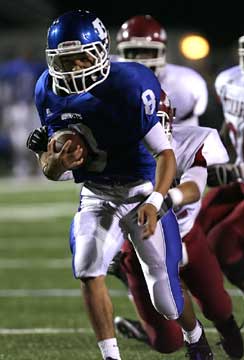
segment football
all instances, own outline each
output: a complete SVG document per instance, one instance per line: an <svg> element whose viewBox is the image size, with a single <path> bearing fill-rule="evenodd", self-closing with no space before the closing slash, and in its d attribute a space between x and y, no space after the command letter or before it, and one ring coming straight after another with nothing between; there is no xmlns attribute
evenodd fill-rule
<svg viewBox="0 0 244 360"><path fill-rule="evenodd" d="M77 148L78 144L83 150L83 156L86 160L88 153L87 145L81 134L79 134L76 130L72 129L68 129L64 128L66 129L61 129L55 132L51 138L51 139L55 139L55 147L54 147L56 152L60 152L64 144L69 140L73 141L72 142L69 149L69 152L73 152Z"/></svg>

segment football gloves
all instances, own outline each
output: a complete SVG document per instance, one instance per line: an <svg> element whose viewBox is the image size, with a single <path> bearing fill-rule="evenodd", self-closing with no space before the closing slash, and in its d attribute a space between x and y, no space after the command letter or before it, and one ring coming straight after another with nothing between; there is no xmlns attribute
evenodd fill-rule
<svg viewBox="0 0 244 360"><path fill-rule="evenodd" d="M215 165L208 167L208 172L207 185L211 187L222 185L225 185L234 182L239 181L243 181L244 179L244 163L238 165L233 164L229 164Z"/></svg>
<svg viewBox="0 0 244 360"><path fill-rule="evenodd" d="M47 126L42 126L33 130L29 135L26 142L26 147L36 153L43 152L47 152L48 136Z"/></svg>

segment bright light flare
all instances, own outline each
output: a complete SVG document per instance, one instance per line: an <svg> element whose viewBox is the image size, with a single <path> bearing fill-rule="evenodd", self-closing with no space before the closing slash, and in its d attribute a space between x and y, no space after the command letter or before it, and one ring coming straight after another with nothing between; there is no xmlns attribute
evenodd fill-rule
<svg viewBox="0 0 244 360"><path fill-rule="evenodd" d="M198 35L186 35L180 42L180 49L183 55L188 59L194 60L198 60L204 58L209 55L210 47L208 40L202 36Z"/></svg>

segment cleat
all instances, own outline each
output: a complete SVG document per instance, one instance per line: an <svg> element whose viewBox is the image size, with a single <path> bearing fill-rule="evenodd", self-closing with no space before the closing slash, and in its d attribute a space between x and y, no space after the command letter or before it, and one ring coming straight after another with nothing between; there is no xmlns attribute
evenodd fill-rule
<svg viewBox="0 0 244 360"><path fill-rule="evenodd" d="M231 316L224 324L216 325L215 323L215 325L217 329L220 334L220 343L227 355L232 359L241 359L244 353L244 348L243 341L240 329L237 324L232 314Z"/></svg>
<svg viewBox="0 0 244 360"><path fill-rule="evenodd" d="M128 283L127 278L121 267L121 260L123 256L123 253L120 251L113 259L109 265L108 269L107 274L112 275L116 277L121 280L126 287L128 287Z"/></svg>
<svg viewBox="0 0 244 360"><path fill-rule="evenodd" d="M200 338L197 343L193 343L191 344L187 342L185 342L187 349L186 357L187 357L191 360L214 360L213 354L209 345L203 328L202 329L202 334Z"/></svg>
<svg viewBox="0 0 244 360"><path fill-rule="evenodd" d="M145 331L142 327L139 321L127 319L122 317L115 317L114 321L115 327L117 332L124 336L124 337L138 340L148 344L149 340L147 335Z"/></svg>

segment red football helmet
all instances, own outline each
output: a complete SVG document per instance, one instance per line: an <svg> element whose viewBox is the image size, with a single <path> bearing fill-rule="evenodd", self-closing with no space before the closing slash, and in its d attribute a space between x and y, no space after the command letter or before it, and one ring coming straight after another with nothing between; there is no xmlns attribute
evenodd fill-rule
<svg viewBox="0 0 244 360"><path fill-rule="evenodd" d="M239 45L238 51L239 57L239 63L242 71L244 74L244 35L240 37L238 41Z"/></svg>
<svg viewBox="0 0 244 360"><path fill-rule="evenodd" d="M149 15L139 15L129 19L124 23L122 25L117 35L117 48L122 61L136 61L152 68L165 66L166 58L165 54L167 38L166 32L162 25L151 16Z"/></svg>
<svg viewBox="0 0 244 360"><path fill-rule="evenodd" d="M158 118L164 129L166 135L169 140L171 141L172 133L172 126L173 120L175 116L175 109L172 108L170 100L164 91L162 90L161 92L159 105L157 113Z"/></svg>

